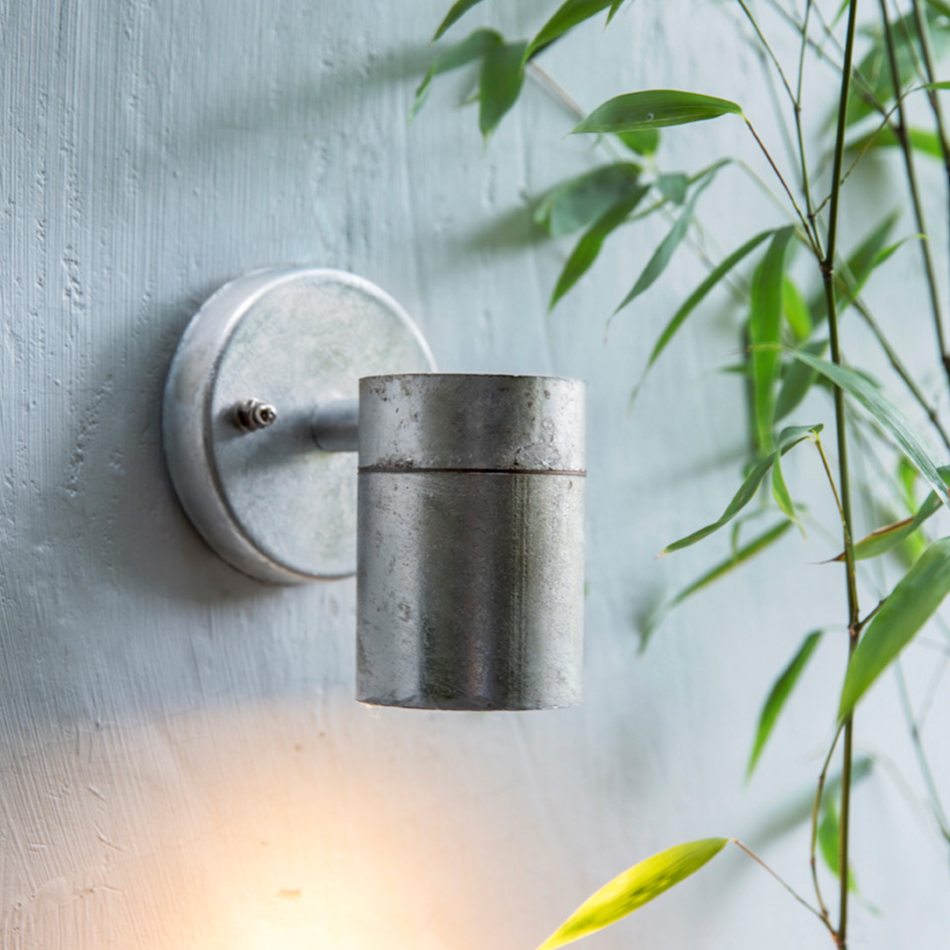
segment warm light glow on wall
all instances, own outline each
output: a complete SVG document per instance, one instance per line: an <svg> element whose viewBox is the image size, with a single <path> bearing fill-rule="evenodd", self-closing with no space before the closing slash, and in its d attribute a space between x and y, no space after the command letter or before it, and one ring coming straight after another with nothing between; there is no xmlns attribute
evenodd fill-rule
<svg viewBox="0 0 950 950"><path fill-rule="evenodd" d="M65 830L76 873L42 888L29 908L32 945L58 946L57 933L82 933L81 947L134 947L138 950L457 950L480 948L486 912L506 919L507 900L495 870L498 851L516 834L526 818L487 796L476 749L492 749L493 720L372 711L355 705L341 688L338 702L347 715L317 711L305 703L254 704L171 714L122 727L122 768L105 752L116 737L111 725L82 742L83 772L73 794L87 809L63 808L76 822ZM393 755L398 740L412 755ZM471 746L463 747L467 727Z"/></svg>

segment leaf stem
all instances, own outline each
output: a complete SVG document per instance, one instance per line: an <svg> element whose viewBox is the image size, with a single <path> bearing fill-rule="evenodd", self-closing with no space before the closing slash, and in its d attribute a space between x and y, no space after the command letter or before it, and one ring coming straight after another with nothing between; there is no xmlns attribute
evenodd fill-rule
<svg viewBox="0 0 950 950"><path fill-rule="evenodd" d="M931 809L941 833L946 840L950 842L950 829L930 767L923 746L918 722L912 710L906 682L900 661L896 665L896 671L902 707L906 718L918 764L931 801Z"/></svg>
<svg viewBox="0 0 950 950"><path fill-rule="evenodd" d="M815 435L814 442L818 451L832 492L834 497L839 514L843 531L847 534L850 533L841 500L830 466L819 437Z"/></svg>
<svg viewBox="0 0 950 950"><path fill-rule="evenodd" d="M812 235L820 257L823 252L820 236L817 225L817 212L813 204L802 122L802 103L805 56L807 48L808 28L812 5L812 0L807 0L802 28L802 39L799 54L796 92L793 101L794 114L802 180L802 189L806 203L807 218L812 230Z"/></svg>
<svg viewBox="0 0 950 950"><path fill-rule="evenodd" d="M830 923L830 915L822 897L817 872L816 852L820 806L827 778L828 770L841 733L841 726L836 732L820 773L812 810L811 825L810 860L810 866L814 887L823 918L828 922L837 943L837 937Z"/></svg>
<svg viewBox="0 0 950 950"><path fill-rule="evenodd" d="M734 844L768 873L800 903L819 919L833 933L832 926L826 912L819 911L800 895L760 857L743 843L737 839L730 839Z"/></svg>
<svg viewBox="0 0 950 950"><path fill-rule="evenodd" d="M821 255L813 237L808 219L804 215L786 181L760 137L749 119L743 116L746 125L765 156L769 164L778 178L804 228L808 242L813 252L820 259Z"/></svg>

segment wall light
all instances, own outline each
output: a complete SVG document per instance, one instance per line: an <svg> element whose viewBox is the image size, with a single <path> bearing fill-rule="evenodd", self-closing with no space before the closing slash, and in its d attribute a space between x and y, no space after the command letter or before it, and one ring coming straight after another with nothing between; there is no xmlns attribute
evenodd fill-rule
<svg viewBox="0 0 950 950"><path fill-rule="evenodd" d="M244 573L274 584L357 576L357 699L372 704L438 709L534 709L577 705L581 692L583 595L584 384L576 380L529 376L438 374L425 339L399 305L372 283L334 270L286 269L255 272L230 282L209 299L187 327L172 363L165 391L163 426L167 462L177 493L192 522L218 554Z"/></svg>

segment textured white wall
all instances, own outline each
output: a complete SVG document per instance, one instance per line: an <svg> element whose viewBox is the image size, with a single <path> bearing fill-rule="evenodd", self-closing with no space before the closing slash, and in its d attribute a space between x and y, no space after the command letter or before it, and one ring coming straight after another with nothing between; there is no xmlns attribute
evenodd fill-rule
<svg viewBox="0 0 950 950"><path fill-rule="evenodd" d="M3 134L0 138L0 389L0 948L215 950L534 947L592 888L648 853L691 838L722 834L762 841L761 826L783 801L810 786L830 730L845 645L830 640L749 789L741 782L755 714L772 678L809 628L844 616L838 568L811 566L833 551L821 537L792 541L675 613L640 659L632 620L661 590L675 591L724 550L723 543L654 563L656 550L717 512L734 489L743 440L741 391L732 378L714 373L739 342L715 308L673 347L630 418L626 398L662 321L703 270L683 253L664 282L604 335L605 317L633 281L663 223L630 232L550 318L544 305L567 249L528 246L521 198L593 163L589 142L564 141L565 114L534 85L484 153L471 109L456 109L468 79L448 77L412 128L404 116L428 54L424 43L448 1L234 0L4 0L0 5ZM354 583L272 590L242 577L212 555L186 521L169 488L159 444L159 399L170 356L192 312L222 282L250 268L305 263L350 269L382 285L418 318L444 370L556 373L590 380L587 701L581 709L541 714L433 714L367 709L353 702ZM741 100L767 133L771 106L755 57L737 45L722 4L639 0L602 36L594 24L545 62L584 105L642 86L696 88ZM946 854L885 768L856 793L856 862L861 890L883 915L855 906L855 947L940 946L950 924ZM761 872L729 853L701 875L591 942L590 947L699 946L707 950L824 945L822 929ZM736 171L726 171L701 206L701 216L725 249L770 217ZM857 739L892 758L920 792L890 679L862 709ZM692 170L737 146L763 171L736 121L670 133L667 159ZM806 839L802 830L763 847L765 855L807 891ZM485 5L514 36L536 28L551 2ZM930 719L937 781L949 790L945 691ZM788 466L793 485L818 484L814 459Z"/></svg>

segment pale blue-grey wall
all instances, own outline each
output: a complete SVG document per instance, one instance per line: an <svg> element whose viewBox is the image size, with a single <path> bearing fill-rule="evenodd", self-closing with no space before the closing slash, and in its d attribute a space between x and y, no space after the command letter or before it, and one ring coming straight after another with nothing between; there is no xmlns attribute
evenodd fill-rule
<svg viewBox="0 0 950 950"><path fill-rule="evenodd" d="M831 731L845 642L833 632L751 786L742 783L754 718L771 679L810 628L844 619L839 568L814 566L836 550L819 532L787 543L674 613L640 658L633 618L726 553L725 540L655 563L662 545L716 515L735 488L744 443L742 388L719 368L740 343L718 300L676 344L629 416L626 399L661 324L704 271L693 253L680 253L663 282L605 332L605 322L666 226L660 218L612 243L601 264L550 317L545 303L568 247L529 244L524 199L598 160L590 142L563 139L571 119L535 82L485 151L471 109L459 109L472 77L447 77L411 128L405 116L446 0L232 0L4 0L0 5L3 134L0 138L0 360L0 945L6 950L398 948L532 948L592 889L634 861L671 844L708 835L737 835L756 845L779 806L811 787ZM443 370L572 374L590 380L587 697L582 709L540 714L430 714L368 709L353 703L354 583L270 590L227 568L200 541L173 498L159 447L159 400L170 355L189 317L219 284L248 269L284 263L350 268L397 297L423 327ZM888 679L862 709L857 741L885 762L857 793L855 947L940 946L950 924L946 851L930 830L894 687ZM758 59L736 36L727 4L639 0L602 35L597 23L545 58L545 66L585 106L642 86L694 88L741 100L765 133L778 141ZM824 946L822 928L746 859L729 852L702 874L589 945L738 948ZM776 217L739 170L726 169L700 205L702 222L725 250ZM668 134L664 163L692 170L735 149L768 174L737 119ZM808 893L807 836L802 829L763 845L763 854ZM528 0L473 12L523 36L538 26L553 3ZM788 481L834 525L815 457L788 464ZM941 788L949 790L945 690L927 736ZM916 323L901 334L913 360L931 344ZM912 654L908 673L923 683L938 654ZM801 421L830 421L827 403L817 398ZM899 279L881 300L908 311ZM868 346L851 320L851 352ZM896 273L913 278L911 254Z"/></svg>

